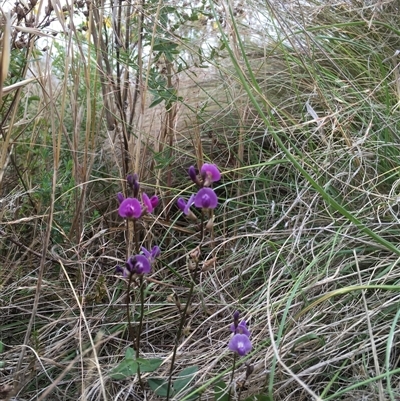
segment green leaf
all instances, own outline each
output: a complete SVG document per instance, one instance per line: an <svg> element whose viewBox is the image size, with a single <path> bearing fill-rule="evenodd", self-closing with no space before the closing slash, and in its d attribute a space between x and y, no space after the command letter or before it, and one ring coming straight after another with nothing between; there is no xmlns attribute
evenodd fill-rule
<svg viewBox="0 0 400 401"><path fill-rule="evenodd" d="M179 45L171 41L165 40L159 40L153 47L153 51L167 52L170 53L179 54L179 51L177 50L178 46Z"/></svg>
<svg viewBox="0 0 400 401"><path fill-rule="evenodd" d="M173 382L173 386L177 393L178 392L179 392L185 388L193 379L194 375L198 370L198 366L192 366L182 370L178 375L178 378Z"/></svg>
<svg viewBox="0 0 400 401"><path fill-rule="evenodd" d="M124 359L115 367L111 370L110 374L110 378L116 380L120 380L125 379L136 374L138 369L138 364L135 360L134 354L134 350L131 348L127 348Z"/></svg>
<svg viewBox="0 0 400 401"><path fill-rule="evenodd" d="M126 352L125 353L125 359L131 358L129 359L135 359L135 352L133 348L127 348Z"/></svg>
<svg viewBox="0 0 400 401"><path fill-rule="evenodd" d="M228 392L226 383L224 381L220 381L216 383L214 387L214 400L217 401L229 401L229 394Z"/></svg>
<svg viewBox="0 0 400 401"><path fill-rule="evenodd" d="M160 378L148 378L148 383L152 391L156 394L161 397L165 397L167 396L168 382L167 380ZM175 393L172 387L170 390L170 397L173 397Z"/></svg>
<svg viewBox="0 0 400 401"><path fill-rule="evenodd" d="M38 96L30 96L28 99L28 103L31 103L33 101L40 101L40 97Z"/></svg>
<svg viewBox="0 0 400 401"><path fill-rule="evenodd" d="M165 100L161 97L160 97L156 99L150 104L149 108L155 107L155 106L159 104L163 101Z"/></svg>
<svg viewBox="0 0 400 401"><path fill-rule="evenodd" d="M163 361L164 360L156 358L150 359L139 358L135 361L139 364L141 373L142 372L152 372L154 371L160 366Z"/></svg>
<svg viewBox="0 0 400 401"><path fill-rule="evenodd" d="M136 374L138 369L138 363L134 360L130 358L129 359L125 359L120 362L120 364L113 368L110 373L110 378L116 380L120 380L125 379Z"/></svg>

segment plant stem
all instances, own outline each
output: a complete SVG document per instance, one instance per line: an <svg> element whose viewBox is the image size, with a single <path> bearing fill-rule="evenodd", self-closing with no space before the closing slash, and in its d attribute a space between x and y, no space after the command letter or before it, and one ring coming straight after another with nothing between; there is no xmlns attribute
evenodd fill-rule
<svg viewBox="0 0 400 401"><path fill-rule="evenodd" d="M180 322L177 333L172 357L171 362L170 372L168 381L166 401L169 401L170 397L170 393L174 368L178 347L184 326L186 322L187 315L191 302L199 271L199 266L200 254L196 258L194 273L193 273L190 287L189 292L185 306L181 316ZM200 253L201 247L203 241L204 233L204 214L202 209L201 214L200 234L199 253Z"/></svg>
<svg viewBox="0 0 400 401"><path fill-rule="evenodd" d="M143 325L144 309L144 284L143 275L139 275L140 289L140 313L139 326L137 331L136 344L136 358L139 358L140 342L141 334Z"/></svg>
<svg viewBox="0 0 400 401"><path fill-rule="evenodd" d="M167 401L169 401L170 392L172 381L174 367L179 341L181 337L187 314L193 293L194 292L195 282L192 280L186 304L181 317L179 326L175 341L175 343L172 357L169 377L167 391ZM198 261L196 265L196 271L198 268Z"/></svg>
<svg viewBox="0 0 400 401"><path fill-rule="evenodd" d="M201 211L201 216L200 233L200 243L199 245L200 247L203 241L204 235L204 212L202 208Z"/></svg>
<svg viewBox="0 0 400 401"><path fill-rule="evenodd" d="M140 251L139 246L139 241L138 234L137 230L136 219L133 219L133 231L135 246L135 250L136 254L139 254Z"/></svg>
<svg viewBox="0 0 400 401"><path fill-rule="evenodd" d="M231 394L232 386L234 378L234 374L236 366L236 353L234 353L233 363L232 370L231 379L229 387L228 398L229 401L231 400Z"/></svg>
<svg viewBox="0 0 400 401"><path fill-rule="evenodd" d="M140 365L138 362L137 372L139 384L141 388L141 389L144 393L145 390L143 381L141 376Z"/></svg>
<svg viewBox="0 0 400 401"><path fill-rule="evenodd" d="M135 342L135 337L133 328L130 315L130 288L132 280L132 275L129 275L128 284L127 283L126 303L127 317L128 325L129 339L132 343L133 345Z"/></svg>

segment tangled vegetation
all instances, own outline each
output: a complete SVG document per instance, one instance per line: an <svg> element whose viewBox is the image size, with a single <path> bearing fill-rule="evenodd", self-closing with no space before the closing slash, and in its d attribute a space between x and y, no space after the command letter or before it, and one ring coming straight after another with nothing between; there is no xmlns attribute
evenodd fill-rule
<svg viewBox="0 0 400 401"><path fill-rule="evenodd" d="M400 286L400 215L400 133L399 4L396 0L215 1L95 0L82 1L18 0L1 4L0 124L0 400L211 400L215 401L400 400L399 306Z"/></svg>

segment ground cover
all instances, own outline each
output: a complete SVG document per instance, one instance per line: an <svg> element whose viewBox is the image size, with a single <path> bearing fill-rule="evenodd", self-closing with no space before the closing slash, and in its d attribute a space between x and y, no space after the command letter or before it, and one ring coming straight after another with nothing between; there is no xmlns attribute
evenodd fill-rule
<svg viewBox="0 0 400 401"><path fill-rule="evenodd" d="M92 1L67 4L31 1L3 7L0 78L1 87L0 252L0 399L31 400L157 400L395 400L399 398L399 217L399 23L398 2L324 1L286 2L128 2L113 3ZM191 209L197 219L192 219L186 206L191 194L200 194ZM123 202L124 198L138 198L141 212L134 201Z"/></svg>

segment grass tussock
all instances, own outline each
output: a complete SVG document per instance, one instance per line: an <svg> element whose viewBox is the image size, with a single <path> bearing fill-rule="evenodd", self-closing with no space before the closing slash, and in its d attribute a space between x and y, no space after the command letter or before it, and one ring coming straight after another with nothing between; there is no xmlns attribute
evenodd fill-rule
<svg viewBox="0 0 400 401"><path fill-rule="evenodd" d="M3 3L1 74L7 69L0 102L1 146L0 192L0 399L89 400L161 399L147 385L149 377L168 378L181 314L176 301L185 304L193 277L189 262L200 240L198 226L184 217L176 206L177 198L193 193L193 185L187 177L187 167L211 162L220 166L222 177L215 189L219 198L212 232L205 233L196 286L176 355L175 373L195 364L198 368L191 383L174 396L174 400L217 400L215 383L223 381L231 388L221 399L298 400L396 400L400 398L399 299L399 107L398 2L325 1L232 3L126 2L115 4L76 1L73 6L31 0L28 5L16 4L9 16ZM156 243L163 251L146 282L140 354L144 358L159 358L163 361L157 371L116 381L111 374L131 346L126 315L126 281L114 271L134 252L127 245L131 234L118 214L117 191L127 195L126 175L137 172L144 191L160 195L160 206L137 223L140 244L149 248ZM232 315L238 309L250 325L253 352L235 360L235 372L232 376L233 356L228 347ZM131 318L136 328L139 323L141 299L137 287L131 287Z"/></svg>

